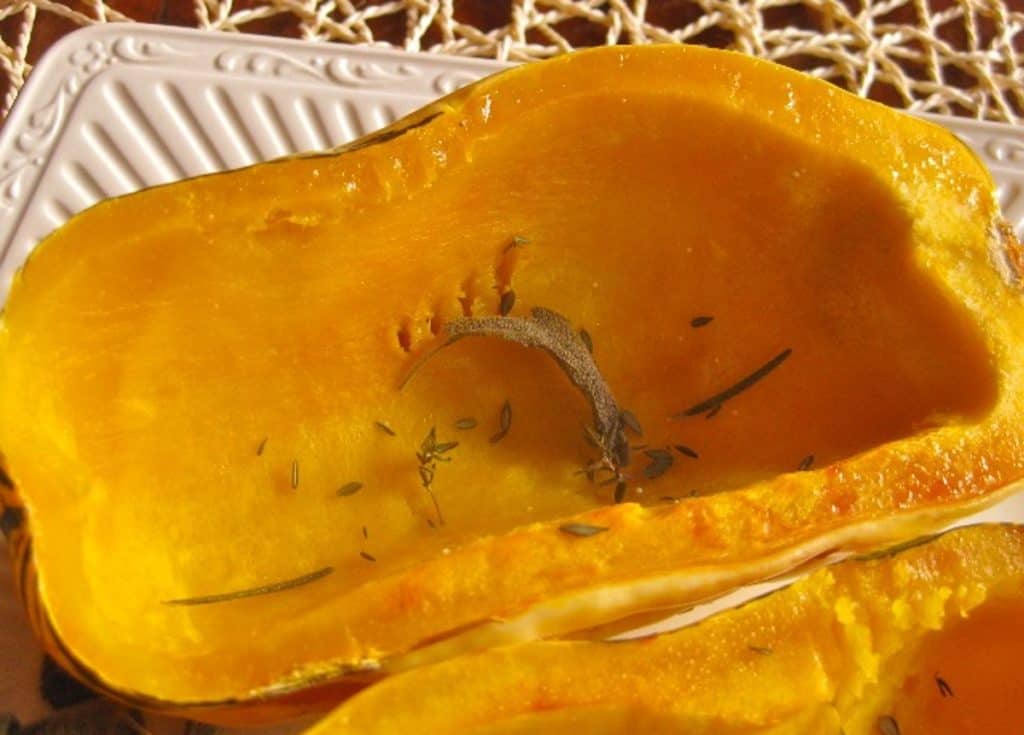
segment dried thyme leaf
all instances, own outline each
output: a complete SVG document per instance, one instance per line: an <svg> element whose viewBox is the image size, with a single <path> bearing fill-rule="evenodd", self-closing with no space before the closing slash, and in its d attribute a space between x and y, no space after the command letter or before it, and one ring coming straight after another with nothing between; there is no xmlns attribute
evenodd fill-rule
<svg viewBox="0 0 1024 735"><path fill-rule="evenodd" d="M699 316L692 319L690 323L691 327L695 328L699 328L705 326L713 321L714 317L710 316Z"/></svg>
<svg viewBox="0 0 1024 735"><path fill-rule="evenodd" d="M619 480L616 485L613 498L616 504L622 503L625 498L627 489L627 485L625 481Z"/></svg>
<svg viewBox="0 0 1024 735"><path fill-rule="evenodd" d="M333 573L335 568L328 566L302 576L262 586L223 593L162 601L164 605L191 606L218 603L260 595L270 594L288 590L314 582Z"/></svg>
<svg viewBox="0 0 1024 735"><path fill-rule="evenodd" d="M681 444L678 444L673 446L676 450L676 451L685 456L689 457L693 459L698 459L699 455L696 451L689 447Z"/></svg>
<svg viewBox="0 0 1024 735"><path fill-rule="evenodd" d="M436 427L432 426L428 433L420 445L420 451L423 456L428 457L433 453L434 448L436 445Z"/></svg>
<svg viewBox="0 0 1024 735"><path fill-rule="evenodd" d="M345 497L353 495L358 492L363 488L363 483L356 481L352 481L343 485L337 490L336 495L339 497Z"/></svg>
<svg viewBox="0 0 1024 735"><path fill-rule="evenodd" d="M512 420L512 409L509 401L506 399L502 406L499 419L499 429L490 439L490 443L496 443L504 438L507 434L511 426Z"/></svg>
<svg viewBox="0 0 1024 735"><path fill-rule="evenodd" d="M879 716L877 722L877 726L881 735L901 735L901 730L895 718L889 715Z"/></svg>
<svg viewBox="0 0 1024 735"><path fill-rule="evenodd" d="M812 466L815 460L814 454L810 454L803 458L798 466L797 471L805 471L809 470Z"/></svg>
<svg viewBox="0 0 1024 735"><path fill-rule="evenodd" d="M650 449L643 452L651 461L644 469L644 475L649 479L655 479L661 476L671 468L674 462L673 456L668 450L660 449Z"/></svg>
<svg viewBox="0 0 1024 735"><path fill-rule="evenodd" d="M588 351L588 352L593 353L593 341L591 336L587 330L583 328L579 329L579 336L584 345Z"/></svg>
<svg viewBox="0 0 1024 735"><path fill-rule="evenodd" d="M754 645L748 645L749 650L760 655L767 656L774 654L774 649L770 647Z"/></svg>
<svg viewBox="0 0 1024 735"><path fill-rule="evenodd" d="M781 365L792 354L792 350L788 347L756 370L725 390L671 417L675 419L692 416L707 412L709 418L716 414L724 403L750 388L768 375Z"/></svg>
<svg viewBox="0 0 1024 735"><path fill-rule="evenodd" d="M934 677L939 693L943 698L955 696L952 688L946 680L936 673Z"/></svg>
<svg viewBox="0 0 1024 735"><path fill-rule="evenodd" d="M364 559L371 562L375 562L378 560L374 556L365 551L360 550L360 556Z"/></svg>
<svg viewBox="0 0 1024 735"><path fill-rule="evenodd" d="M531 243L531 240L520 235L514 235L510 243L505 248L503 252L506 253L518 247Z"/></svg>
<svg viewBox="0 0 1024 735"><path fill-rule="evenodd" d="M476 419L471 417L465 417L457 420L454 425L457 430L470 430L475 428L478 424Z"/></svg>
<svg viewBox="0 0 1024 735"><path fill-rule="evenodd" d="M256 456L262 456L265 448L268 441L268 437L264 437L258 444L256 451Z"/></svg>
<svg viewBox="0 0 1024 735"><path fill-rule="evenodd" d="M503 316L508 315L514 307L516 300L516 295L514 291L510 290L501 295L499 303L499 313Z"/></svg>
<svg viewBox="0 0 1024 735"><path fill-rule="evenodd" d="M662 475L670 469L671 464L653 462L644 467L644 474L646 478L651 480L656 479Z"/></svg>
<svg viewBox="0 0 1024 735"><path fill-rule="evenodd" d="M386 434L390 436L396 436L396 433L387 423L379 421L375 421L374 424L377 428Z"/></svg>
<svg viewBox="0 0 1024 735"><path fill-rule="evenodd" d="M366 525L362 526L362 534L364 539L368 539L368 530L366 526L364 526Z"/></svg>
<svg viewBox="0 0 1024 735"><path fill-rule="evenodd" d="M437 497L430 487L434 479L437 461L450 462L452 458L441 456L446 452L458 446L458 442L450 442L438 444L436 438L436 427L432 426L420 446L420 450L416 455L419 461L418 472L424 489L430 498L435 509L439 524L444 526L445 522Z"/></svg>
<svg viewBox="0 0 1024 735"><path fill-rule="evenodd" d="M559 526L560 531L567 534L580 537L588 537L596 535L609 530L608 527L597 526L589 524L573 522Z"/></svg>
<svg viewBox="0 0 1024 735"><path fill-rule="evenodd" d="M291 470L291 475L290 480L292 489L297 489L299 485L299 464L297 459L292 461Z"/></svg>
<svg viewBox="0 0 1024 735"><path fill-rule="evenodd" d="M433 491L428 485L424 488L431 500L440 525L445 525L445 520L438 500L435 493Z"/></svg>
<svg viewBox="0 0 1024 735"><path fill-rule="evenodd" d="M639 436L643 436L643 430L635 415L631 411L625 410L621 412L620 417L623 425Z"/></svg>

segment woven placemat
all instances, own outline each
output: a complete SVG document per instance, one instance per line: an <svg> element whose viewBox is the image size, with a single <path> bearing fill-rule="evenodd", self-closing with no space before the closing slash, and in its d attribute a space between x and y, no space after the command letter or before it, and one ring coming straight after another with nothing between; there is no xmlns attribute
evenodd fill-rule
<svg viewBox="0 0 1024 735"><path fill-rule="evenodd" d="M735 49L799 68L855 92L898 107L1017 123L1024 121L1024 0L378 0L0 0L0 117L6 115L40 53L55 40L81 24L131 20L363 44L381 44L411 50L516 60L545 58L582 46L635 43L690 43Z"/></svg>

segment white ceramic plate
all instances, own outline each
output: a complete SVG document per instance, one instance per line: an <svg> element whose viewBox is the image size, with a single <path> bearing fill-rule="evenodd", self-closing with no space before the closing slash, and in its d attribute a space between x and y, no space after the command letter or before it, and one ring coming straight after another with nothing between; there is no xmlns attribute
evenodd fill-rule
<svg viewBox="0 0 1024 735"><path fill-rule="evenodd" d="M0 136L0 301L5 297L11 278L37 242L72 215L101 199L186 177L241 166L303 150L318 150L342 144L385 125L429 101L507 65L489 61L150 26L112 24L89 27L63 38L36 66ZM38 695L39 653L14 598L7 565L0 562L0 713L11 711L27 722L47 713ZM1024 128L947 118L931 117L955 132L975 149L996 177L1004 213L1024 234ZM983 520L1024 520L1024 497L986 511ZM732 605L779 583L745 589L721 601ZM672 621L677 625L708 613L707 605ZM156 732L173 732L171 724L151 723Z"/></svg>

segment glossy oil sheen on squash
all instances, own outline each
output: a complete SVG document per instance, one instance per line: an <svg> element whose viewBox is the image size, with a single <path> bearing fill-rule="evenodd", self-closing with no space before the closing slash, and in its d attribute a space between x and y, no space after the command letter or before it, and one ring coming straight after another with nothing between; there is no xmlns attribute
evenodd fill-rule
<svg viewBox="0 0 1024 735"><path fill-rule="evenodd" d="M988 255L999 213L985 169L949 134L776 67L731 54L681 49L637 49L584 54L498 76L414 115L403 127L339 153L278 162L147 191L94 207L43 242L13 286L0 335L0 449L27 510L42 613L71 656L106 686L164 704L245 700L366 666L478 621L518 614L547 598L703 565L747 562L855 520L984 497L1020 477L1018 411L1020 299ZM641 454L633 463L626 505L610 508L612 488L590 484L577 470L594 455L581 436L590 411L552 361L538 351L484 339L464 339L425 363L402 391L398 384L456 316L494 314L508 289L516 293L513 316L538 306L557 310L592 336L596 360L618 400L639 418L649 447L686 445L700 458L677 455L670 472L648 481ZM787 349L788 360L711 416L670 418L728 387ZM330 569L301 588L202 606L167 602L255 588ZM425 491L416 451L432 427L439 443L456 442ZM614 608L557 624L586 627L649 604L627 592ZM586 540L557 531L561 521L580 516L612 531ZM507 400L512 422L504 439L491 442ZM695 494L673 508L642 508ZM792 474L812 454L812 471Z"/></svg>

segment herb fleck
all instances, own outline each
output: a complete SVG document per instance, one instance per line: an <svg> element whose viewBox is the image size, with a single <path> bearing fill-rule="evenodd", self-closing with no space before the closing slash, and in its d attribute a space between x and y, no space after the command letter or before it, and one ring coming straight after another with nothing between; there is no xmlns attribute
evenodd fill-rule
<svg viewBox="0 0 1024 735"><path fill-rule="evenodd" d="M560 531L567 534L580 537L588 537L596 535L609 530L608 527L599 526L583 523L571 522L559 526Z"/></svg>
<svg viewBox="0 0 1024 735"><path fill-rule="evenodd" d="M291 467L291 474L290 478L291 484L292 489L297 489L299 485L299 464L297 459L293 459Z"/></svg>
<svg viewBox="0 0 1024 735"><path fill-rule="evenodd" d="M256 450L256 456L262 456L268 440L268 437L264 437L258 444Z"/></svg>
<svg viewBox="0 0 1024 735"><path fill-rule="evenodd" d="M881 735L901 735L901 730L895 718L889 715L883 715L878 718L877 723L877 727Z"/></svg>
<svg viewBox="0 0 1024 735"><path fill-rule="evenodd" d="M788 347L756 370L725 390L683 411L672 416L672 418L677 419L696 415L707 412L707 417L710 418L718 412L723 404L759 382L782 364L791 355L792 351Z"/></svg>
<svg viewBox="0 0 1024 735"><path fill-rule="evenodd" d="M437 497L431 488L435 475L438 461L450 462L451 458L443 455L458 446L458 442L448 442L437 444L436 429L433 425L427 435L422 442L416 456L419 462L418 471L422 485L432 502L440 525L444 525L445 521Z"/></svg>
<svg viewBox="0 0 1024 735"><path fill-rule="evenodd" d="M262 586L223 593L185 598L162 601L164 605L191 606L224 602L242 598L275 593L295 588L316 581L333 573L334 569L328 566L308 574L294 578Z"/></svg>
<svg viewBox="0 0 1024 735"><path fill-rule="evenodd" d="M514 291L510 290L503 293L500 298L499 305L499 312L503 317L509 314L514 306L516 301L516 296Z"/></svg>
<svg viewBox="0 0 1024 735"><path fill-rule="evenodd" d="M477 419L470 417L465 417L457 420L454 425L457 430L471 430L477 426Z"/></svg>
<svg viewBox="0 0 1024 735"><path fill-rule="evenodd" d="M584 345L588 351L588 352L593 353L593 341L591 336L587 330L583 328L579 329L579 336Z"/></svg>
<svg viewBox="0 0 1024 735"><path fill-rule="evenodd" d="M940 694L943 698L955 696L952 688L946 680L938 674L935 674L934 678Z"/></svg>
<svg viewBox="0 0 1024 735"><path fill-rule="evenodd" d="M490 443L496 443L502 440L507 434L511 426L512 420L512 409L509 401L505 400L500 411L499 424L499 429L490 439Z"/></svg>
<svg viewBox="0 0 1024 735"><path fill-rule="evenodd" d="M377 561L376 557L365 551L360 551L360 556L364 559L371 562L375 562Z"/></svg>
<svg viewBox="0 0 1024 735"><path fill-rule="evenodd" d="M643 436L643 430L641 425L635 415L631 411L625 410L620 413L620 418L624 426L639 436Z"/></svg>
<svg viewBox="0 0 1024 735"><path fill-rule="evenodd" d="M644 475L649 479L655 479L659 477L669 470L672 466L674 461L673 455L667 450L661 449L650 449L643 452L651 461L644 469Z"/></svg>
<svg viewBox="0 0 1024 735"><path fill-rule="evenodd" d="M690 323L691 327L696 328L704 327L713 321L714 317L710 316L698 316L693 318Z"/></svg>
<svg viewBox="0 0 1024 735"><path fill-rule="evenodd" d="M358 492L363 488L363 483L356 481L351 481L343 485L337 490L336 495L339 497L345 497L353 495Z"/></svg>
<svg viewBox="0 0 1024 735"><path fill-rule="evenodd" d="M508 252L514 249L530 243L531 240L518 234L513 236L511 241L505 248L503 252Z"/></svg>
<svg viewBox="0 0 1024 735"><path fill-rule="evenodd" d="M774 649L770 647L754 645L748 645L749 650L760 655L767 656L774 654Z"/></svg>
<svg viewBox="0 0 1024 735"><path fill-rule="evenodd" d="M396 433L387 423L379 421L375 421L374 423L376 427L384 433L390 436L395 436Z"/></svg>
<svg viewBox="0 0 1024 735"><path fill-rule="evenodd" d="M805 471L809 470L812 466L814 462L815 458L814 454L809 454L801 460L798 466L798 471Z"/></svg>
<svg viewBox="0 0 1024 735"><path fill-rule="evenodd" d="M689 447L681 444L678 444L673 447L677 450L676 451L685 456L689 457L693 459L698 459L699 455L696 451Z"/></svg>
<svg viewBox="0 0 1024 735"><path fill-rule="evenodd" d="M366 526L364 526L366 525L362 526L362 534L364 539L368 539L368 530Z"/></svg>

